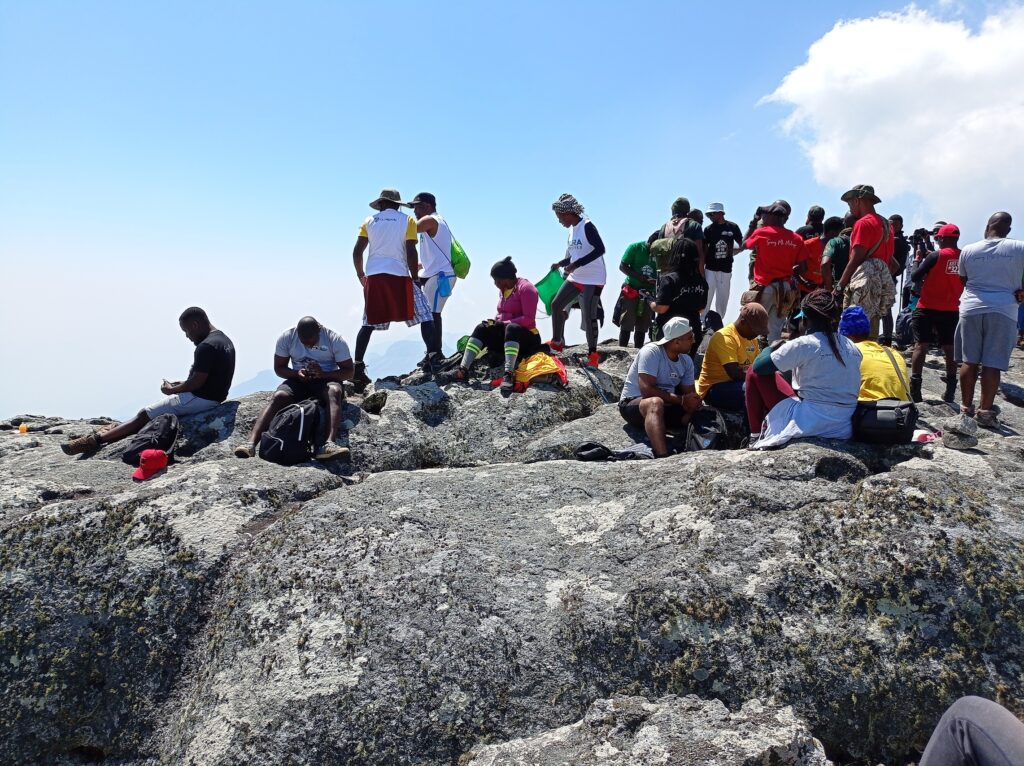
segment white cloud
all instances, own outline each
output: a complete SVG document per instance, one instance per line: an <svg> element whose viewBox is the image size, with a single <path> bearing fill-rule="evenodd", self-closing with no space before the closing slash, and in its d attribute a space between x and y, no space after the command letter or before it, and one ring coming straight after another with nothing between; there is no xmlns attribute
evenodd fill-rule
<svg viewBox="0 0 1024 766"><path fill-rule="evenodd" d="M841 22L810 47L806 62L791 71L767 100L793 107L782 128L799 140L810 158L817 181L840 191L858 183L872 183L883 200L899 195L918 195L924 217L958 221L968 242L980 235L984 220L997 209L1008 209L1024 219L1024 210L1012 210L1024 200L1024 15L1023 5L1015 4L989 14L975 31L960 20L947 20L911 5L906 11Z"/></svg>

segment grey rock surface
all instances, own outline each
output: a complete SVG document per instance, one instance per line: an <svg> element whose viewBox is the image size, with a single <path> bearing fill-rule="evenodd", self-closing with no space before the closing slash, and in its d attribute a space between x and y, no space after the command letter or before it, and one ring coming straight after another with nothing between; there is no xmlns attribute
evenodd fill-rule
<svg viewBox="0 0 1024 766"><path fill-rule="evenodd" d="M473 752L465 766L629 766L633 764L687 764L691 766L733 766L740 764L771 766L831 766L821 745L789 708L749 700L739 711L731 712L719 700L704 700L693 695L684 697L668 696L652 702L640 697L620 697L595 701L579 722L529 738L483 747Z"/></svg>
<svg viewBox="0 0 1024 766"><path fill-rule="evenodd" d="M178 462L148 483L134 484L115 447L83 460L62 455L60 441L103 423L24 415L0 425L0 689L0 763L249 764L449 764L486 745L533 737L579 722L595 701L628 694L657 701L669 694L719 699L735 712L752 699L790 707L835 758L904 763L924 742L945 706L963 693L982 694L1024 713L1024 558L1022 409L1001 397L1003 429L979 429L977 447L962 453L934 444L886 449L812 440L772 453L714 452L623 465L557 461L583 439L620 447L637 439L576 370L567 389L539 388L509 397L481 388L381 380L388 399L375 417L350 402L352 464L282 466L232 457L268 396L253 395L184 421ZM923 418L936 424L953 410L929 396L943 387L929 367ZM620 385L631 354L607 348L606 386ZM1020 354L1005 382L1020 385Z"/></svg>

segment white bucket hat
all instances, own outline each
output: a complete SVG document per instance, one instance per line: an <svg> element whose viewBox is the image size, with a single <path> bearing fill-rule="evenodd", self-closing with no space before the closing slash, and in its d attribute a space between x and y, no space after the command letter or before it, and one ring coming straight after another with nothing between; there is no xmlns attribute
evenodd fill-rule
<svg viewBox="0 0 1024 766"><path fill-rule="evenodd" d="M718 202L714 202L709 204L705 212L709 214L714 213L724 213L725 212L723 204Z"/></svg>

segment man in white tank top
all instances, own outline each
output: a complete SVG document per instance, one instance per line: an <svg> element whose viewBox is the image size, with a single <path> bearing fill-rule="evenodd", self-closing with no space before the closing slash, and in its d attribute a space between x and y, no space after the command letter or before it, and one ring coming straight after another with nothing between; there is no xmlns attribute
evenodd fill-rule
<svg viewBox="0 0 1024 766"><path fill-rule="evenodd" d="M437 212L435 195L424 192L416 195L407 205L413 209L419 235L420 282L433 318L434 337L423 363L428 362L435 354L440 356L442 348L442 312L456 282L451 256L452 234L446 222Z"/></svg>

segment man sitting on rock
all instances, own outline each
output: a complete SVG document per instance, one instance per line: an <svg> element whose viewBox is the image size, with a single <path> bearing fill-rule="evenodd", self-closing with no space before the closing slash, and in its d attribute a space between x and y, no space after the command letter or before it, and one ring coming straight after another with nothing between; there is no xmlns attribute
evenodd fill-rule
<svg viewBox="0 0 1024 766"><path fill-rule="evenodd" d="M169 413L181 416L199 413L214 408L227 398L233 377L235 364L235 349L229 338L221 331L212 326L205 311L197 307L189 307L179 316L179 326L189 340L195 345L194 360L187 380L180 382L163 381L160 390L166 397L142 410L131 420L104 431L97 431L61 445L63 452L69 455L95 452L103 446L135 434L154 418Z"/></svg>
<svg viewBox="0 0 1024 766"><path fill-rule="evenodd" d="M535 286L526 279L517 277L517 269L511 258L507 257L492 266L491 276L500 293L496 319L483 320L473 331L467 343L461 364L455 374L454 381L465 382L468 378L470 369L479 354L486 349L496 354L504 350L504 374L501 385L502 392L511 393L514 388L514 374L519 358L527 359L541 348L541 342L536 323L536 318L539 296Z"/></svg>
<svg viewBox="0 0 1024 766"><path fill-rule="evenodd" d="M862 307L852 306L843 311L839 325L839 334L846 337L856 345L862 356L860 367L861 383L858 401L875 401L883 399L895 399L903 401L909 401L907 364L902 356L870 339L870 319Z"/></svg>
<svg viewBox="0 0 1024 766"><path fill-rule="evenodd" d="M694 387L694 368L689 352L694 340L694 334L688 319L675 316L664 325L662 338L654 343L645 345L637 354L627 374L618 407L620 414L626 422L645 429L656 457L668 456L666 428L680 429L701 406L702 402Z"/></svg>
<svg viewBox="0 0 1024 766"><path fill-rule="evenodd" d="M766 308L755 302L742 305L737 320L718 331L713 335L705 353L701 373L695 389L706 403L721 410L745 412L744 380L747 372L761 350L756 338L767 334L769 317Z"/></svg>
<svg viewBox="0 0 1024 766"><path fill-rule="evenodd" d="M321 461L349 457L349 449L335 444L342 418L343 404L343 381L352 379L354 366L347 344L340 335L321 325L314 317L308 316L301 319L295 327L285 331L277 341L274 357L274 371L283 381L257 419L247 442L235 448L235 456L242 458L255 457L257 444L276 413L291 403L308 399L318 400L328 407L330 415L329 433L325 442L317 448L314 458Z"/></svg>

